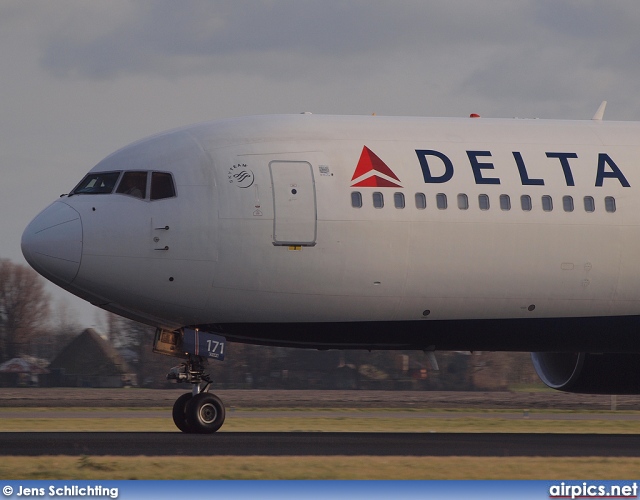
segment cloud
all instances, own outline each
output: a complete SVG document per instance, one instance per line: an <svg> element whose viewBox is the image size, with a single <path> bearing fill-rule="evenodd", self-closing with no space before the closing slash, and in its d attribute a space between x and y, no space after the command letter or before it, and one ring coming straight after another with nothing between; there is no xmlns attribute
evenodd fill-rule
<svg viewBox="0 0 640 500"><path fill-rule="evenodd" d="M505 0L496 0L480 5L471 1L440 3L400 0L393 3L369 0L326 1L297 0L241 2L233 1L192 1L178 2L163 0L119 5L104 15L104 4L81 4L71 16L50 24L46 34L42 39L43 52L40 63L58 77L76 76L93 79L105 79L132 73L148 73L170 75L185 72L198 74L232 70L264 72L270 66L275 74L288 64L301 68L325 61L353 60L359 57L371 57L373 61L407 53L416 55L416 64L436 51L467 44L480 45L506 43L515 33L520 22L503 23L498 13L523 16Z"/></svg>
<svg viewBox="0 0 640 500"><path fill-rule="evenodd" d="M228 91L237 79L239 88L252 88L276 101L294 95L317 104L316 109L349 110L386 108L409 114L445 114L487 109L495 116L559 116L581 117L601 100L632 92L640 73L640 37L636 28L640 21L636 0L603 3L595 0L458 0L454 2L399 0L391 3L380 0L326 0L322 2L307 0L203 1L144 0L133 2L81 2L62 0L54 7L44 8L38 31L41 67L61 81L105 82L134 78L140 81L185 81L196 78ZM624 111L630 117L640 109L635 104Z"/></svg>

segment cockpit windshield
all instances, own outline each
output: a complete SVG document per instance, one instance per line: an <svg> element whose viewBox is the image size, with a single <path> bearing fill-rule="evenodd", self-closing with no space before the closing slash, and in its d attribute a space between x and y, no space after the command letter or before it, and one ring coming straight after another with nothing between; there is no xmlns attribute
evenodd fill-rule
<svg viewBox="0 0 640 500"><path fill-rule="evenodd" d="M78 194L109 194L113 193L129 195L142 200L152 201L176 197L176 187L171 173L154 171L116 171L114 172L103 172L89 173L70 194L70 196Z"/></svg>
<svg viewBox="0 0 640 500"><path fill-rule="evenodd" d="M71 195L82 194L108 194L112 193L117 182L122 172L98 172L96 173L89 173L72 192Z"/></svg>

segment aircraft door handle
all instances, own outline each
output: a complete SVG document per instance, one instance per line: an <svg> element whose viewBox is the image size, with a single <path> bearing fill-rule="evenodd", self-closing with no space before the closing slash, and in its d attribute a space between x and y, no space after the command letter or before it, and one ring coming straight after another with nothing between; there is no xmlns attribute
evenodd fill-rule
<svg viewBox="0 0 640 500"><path fill-rule="evenodd" d="M163 227L159 227L153 228L156 230L167 230L167 231L171 228L167 225Z"/></svg>

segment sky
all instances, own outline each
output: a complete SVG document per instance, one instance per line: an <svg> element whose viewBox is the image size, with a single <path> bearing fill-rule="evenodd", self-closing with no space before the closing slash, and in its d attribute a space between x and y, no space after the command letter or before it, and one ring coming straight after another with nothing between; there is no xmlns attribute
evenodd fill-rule
<svg viewBox="0 0 640 500"><path fill-rule="evenodd" d="M636 0L393 0L250 0L91 0L0 0L0 251L0 256L25 265L20 249L21 233L30 220L62 193L67 193L97 161L128 143L157 132L197 122L235 116L279 113L360 114L464 117L474 112L486 117L590 119L603 99L608 101L605 120L640 120L640 3ZM94 307L50 286L55 305L63 304L87 326L97 321Z"/></svg>

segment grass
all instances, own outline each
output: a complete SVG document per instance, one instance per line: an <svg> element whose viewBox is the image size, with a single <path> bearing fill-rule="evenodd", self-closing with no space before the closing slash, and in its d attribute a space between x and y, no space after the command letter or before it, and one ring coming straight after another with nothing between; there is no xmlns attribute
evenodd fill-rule
<svg viewBox="0 0 640 500"><path fill-rule="evenodd" d="M0 457L0 479L76 479L102 480L107 479L365 479L530 479L563 480L584 478L595 479L615 479L636 477L640 466L640 458L534 458L508 457L504 458L438 457L238 457L229 456L207 457L172 457L86 457L47 456L33 457Z"/></svg>
<svg viewBox="0 0 640 500"><path fill-rule="evenodd" d="M404 410L284 409L244 409L239 411L229 410L222 432L399 432L524 433L567 433L640 434L640 420L608 420L604 412L595 413L567 411L531 411L526 413L506 410L481 411L473 410L461 411ZM165 408L146 408L142 416L140 408L72 408L68 409L36 408L0 409L0 432L164 432L177 432L172 420L170 410ZM616 412L616 414L636 415L640 412ZM570 416L581 416L581 420L571 420Z"/></svg>

